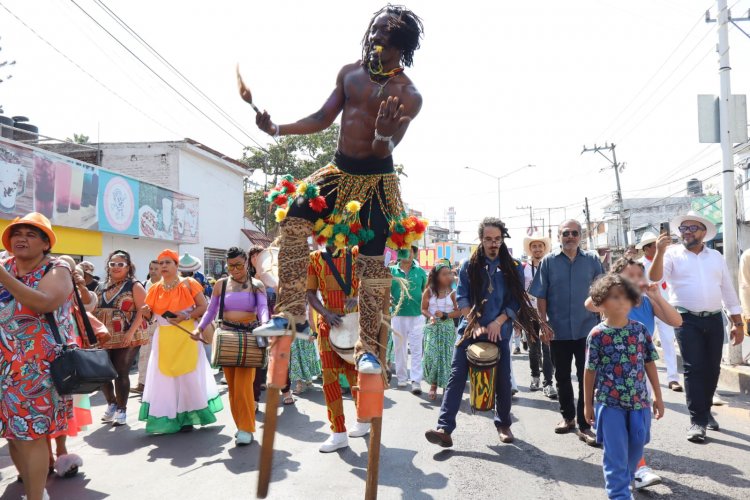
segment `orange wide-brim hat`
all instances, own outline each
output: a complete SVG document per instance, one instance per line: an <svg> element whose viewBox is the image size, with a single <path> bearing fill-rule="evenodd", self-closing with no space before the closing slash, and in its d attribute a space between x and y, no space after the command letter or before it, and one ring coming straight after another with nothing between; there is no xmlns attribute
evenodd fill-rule
<svg viewBox="0 0 750 500"><path fill-rule="evenodd" d="M4 230L2 236L2 243L6 251L12 253L10 239L13 227L21 225L33 226L45 233L49 239L50 243L50 250L56 243L56 237L49 219L40 213L33 212L21 217L19 217L13 220Z"/></svg>

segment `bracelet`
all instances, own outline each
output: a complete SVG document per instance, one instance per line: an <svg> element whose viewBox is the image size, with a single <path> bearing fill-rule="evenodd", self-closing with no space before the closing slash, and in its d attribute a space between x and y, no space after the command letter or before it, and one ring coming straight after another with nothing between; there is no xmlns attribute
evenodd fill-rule
<svg viewBox="0 0 750 500"><path fill-rule="evenodd" d="M374 136L375 141L387 142L391 142L393 136L385 136L381 135L376 129Z"/></svg>
<svg viewBox="0 0 750 500"><path fill-rule="evenodd" d="M278 139L280 136L280 125L276 124L274 124L275 128L275 131L273 135L271 136L275 139Z"/></svg>

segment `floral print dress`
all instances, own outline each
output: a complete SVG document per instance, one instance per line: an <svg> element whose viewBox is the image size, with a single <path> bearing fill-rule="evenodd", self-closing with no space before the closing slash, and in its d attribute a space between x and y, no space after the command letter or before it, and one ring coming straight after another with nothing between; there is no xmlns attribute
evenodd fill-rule
<svg viewBox="0 0 750 500"><path fill-rule="evenodd" d="M54 386L50 372L50 365L55 358L59 349L49 326L44 317L18 302L4 287L0 286L0 437L7 439L34 440L67 430L70 397L64 397L58 394ZM72 294L54 314L63 342L71 342L74 335L74 319L72 315ZM30 273L17 278L28 287L36 289L45 273L48 264L44 263ZM7 271L13 275L18 274L14 257L3 263ZM68 267L66 263L52 258L52 267Z"/></svg>

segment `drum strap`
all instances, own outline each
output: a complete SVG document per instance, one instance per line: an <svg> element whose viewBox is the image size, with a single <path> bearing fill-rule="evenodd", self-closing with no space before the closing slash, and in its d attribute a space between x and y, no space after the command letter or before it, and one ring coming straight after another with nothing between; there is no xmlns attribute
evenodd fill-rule
<svg viewBox="0 0 750 500"><path fill-rule="evenodd" d="M341 274L334 263L331 254L326 251L320 252L335 279L346 296L350 296L352 291L352 255L350 251L345 251L346 264L345 265L345 277L342 277Z"/></svg>
<svg viewBox="0 0 750 500"><path fill-rule="evenodd" d="M222 284L222 288L220 298L220 302L219 313L218 317L219 321L223 321L223 315L225 303L225 297L227 285L227 280L224 280Z"/></svg>

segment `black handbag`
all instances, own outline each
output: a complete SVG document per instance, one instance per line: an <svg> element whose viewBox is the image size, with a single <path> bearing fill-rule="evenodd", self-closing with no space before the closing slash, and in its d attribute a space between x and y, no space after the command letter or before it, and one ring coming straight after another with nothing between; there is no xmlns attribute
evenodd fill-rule
<svg viewBox="0 0 750 500"><path fill-rule="evenodd" d="M117 377L117 373L113 366L106 350L98 348L83 349L75 345L68 345L63 342L53 313L46 313L45 318L49 325L57 344L61 345L62 349L51 364L51 375L56 389L61 395L86 394L99 390L103 384L110 382ZM97 340L90 322L85 312L84 305L74 284L74 293L79 308L90 345L95 345ZM49 264L45 270L46 274L52 264Z"/></svg>

